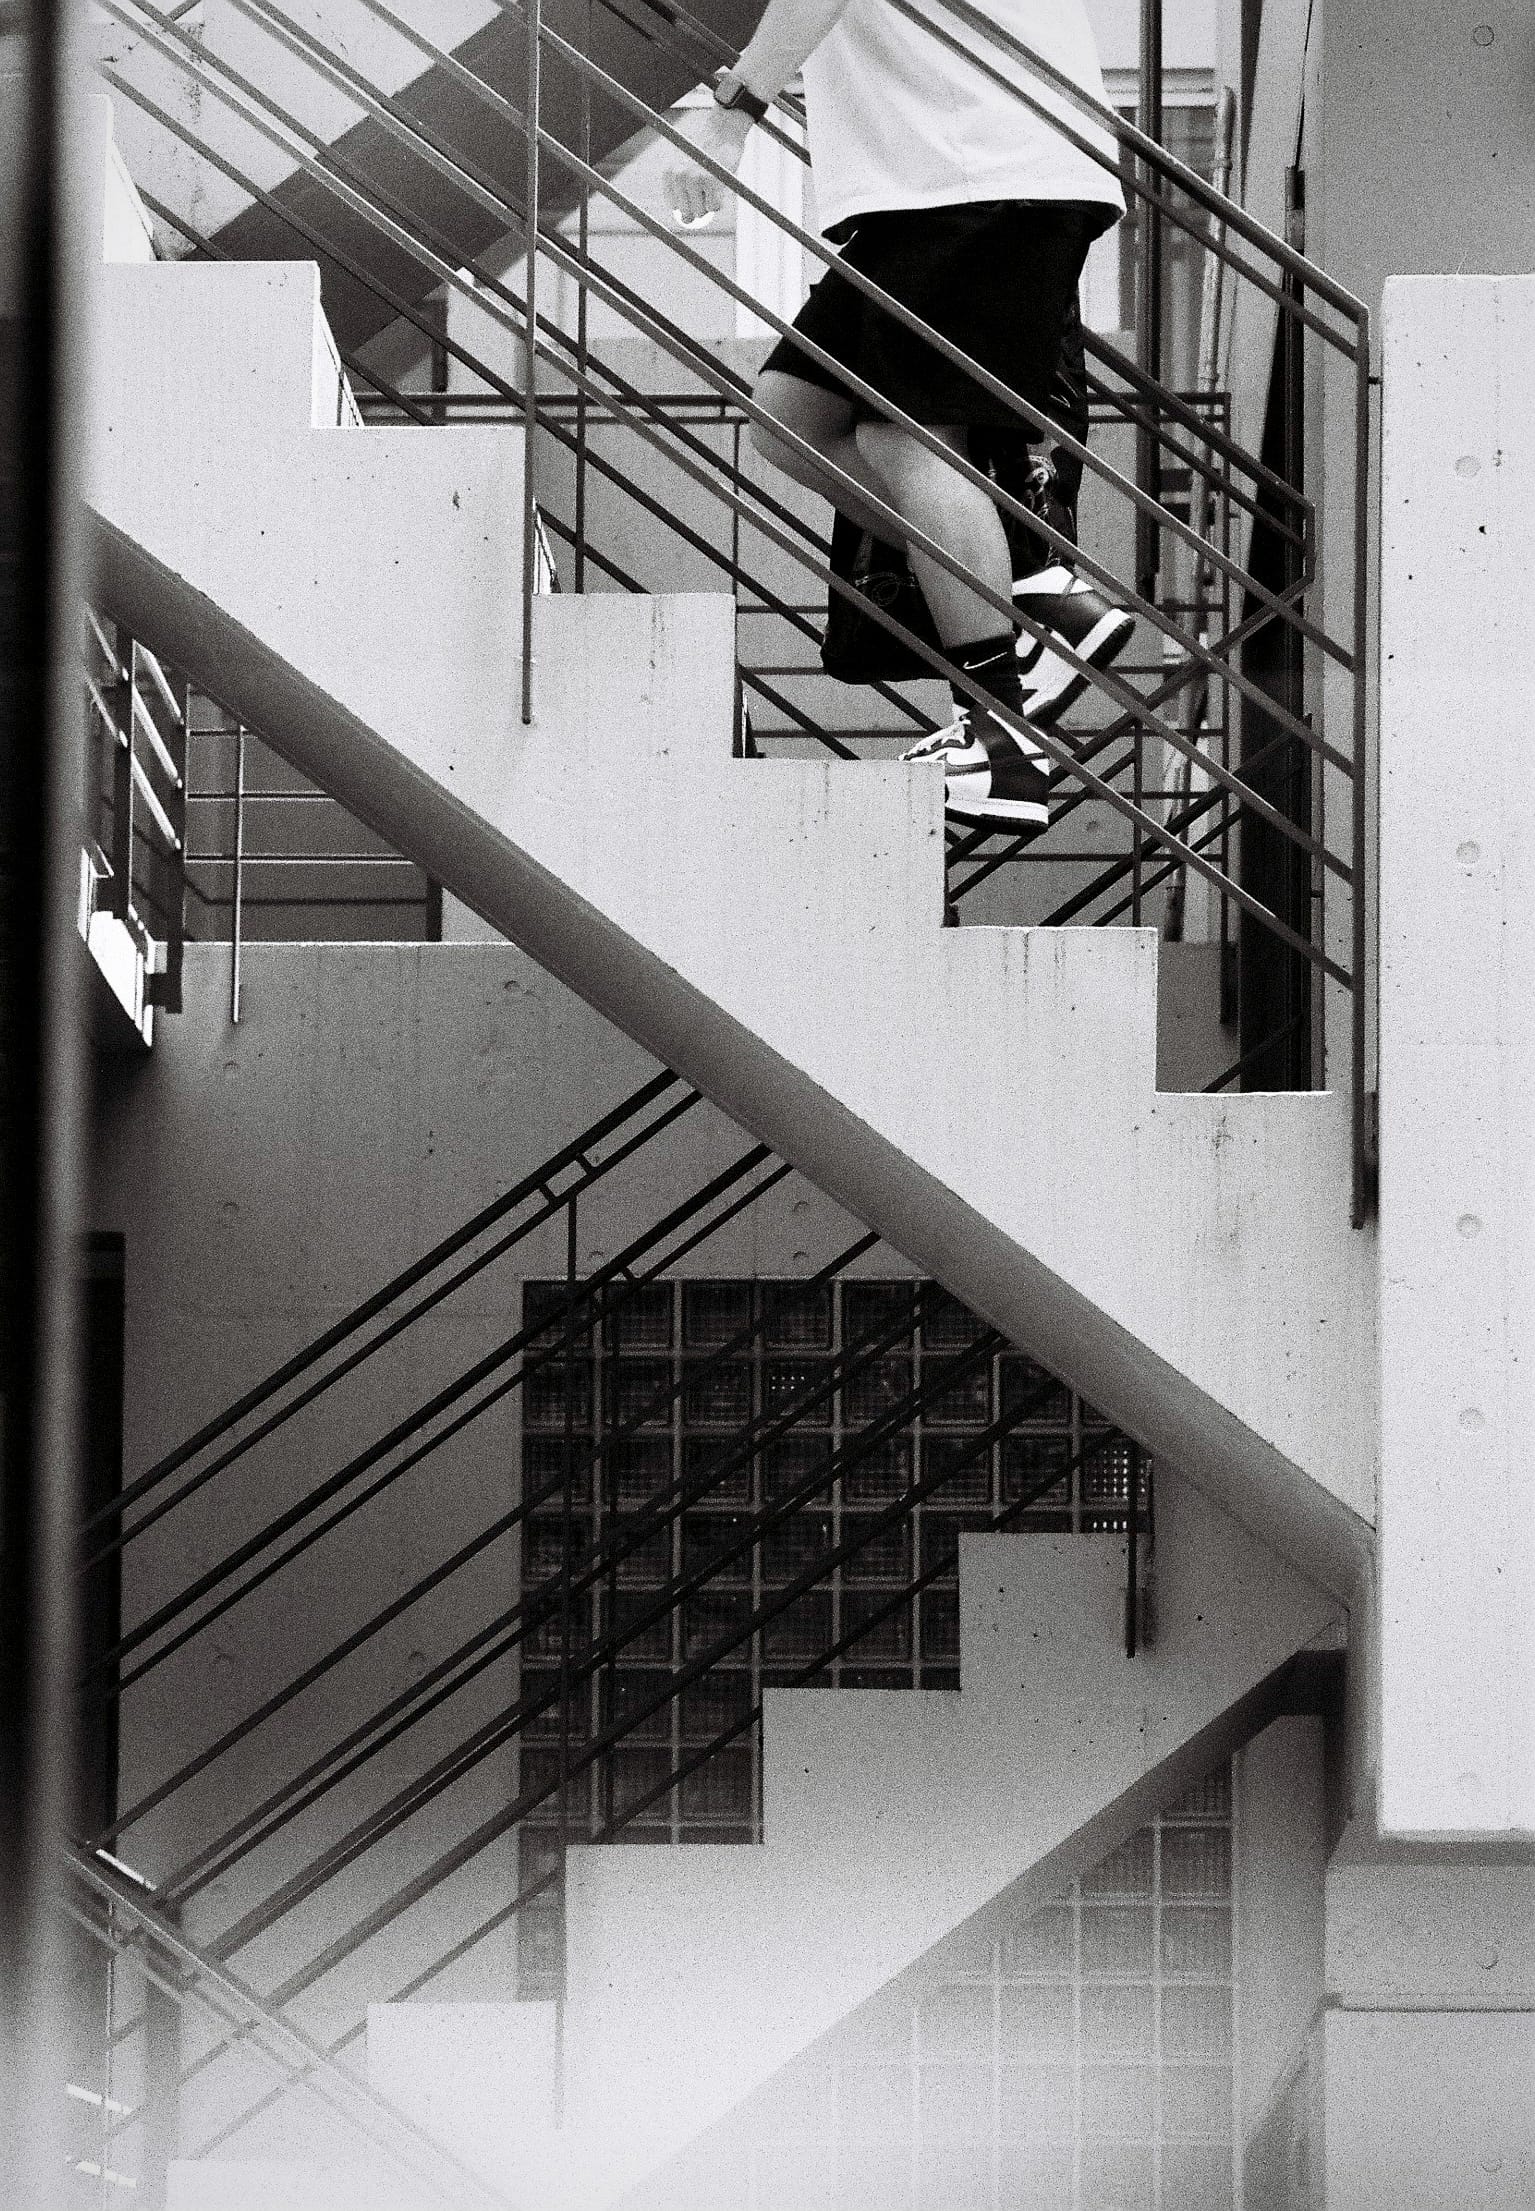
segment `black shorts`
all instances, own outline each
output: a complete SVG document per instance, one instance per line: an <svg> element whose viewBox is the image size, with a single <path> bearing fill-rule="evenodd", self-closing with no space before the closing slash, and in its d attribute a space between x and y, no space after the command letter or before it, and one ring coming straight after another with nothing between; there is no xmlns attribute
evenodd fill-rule
<svg viewBox="0 0 1535 2211"><path fill-rule="evenodd" d="M1046 410L1088 247L1115 219L1107 205L1054 202L993 201L864 215L853 220L839 259L862 272L1024 399ZM926 425L1020 426L1016 412L832 268L815 285L792 326L906 413ZM764 367L847 395L857 419L878 419L880 411L785 336L771 352Z"/></svg>

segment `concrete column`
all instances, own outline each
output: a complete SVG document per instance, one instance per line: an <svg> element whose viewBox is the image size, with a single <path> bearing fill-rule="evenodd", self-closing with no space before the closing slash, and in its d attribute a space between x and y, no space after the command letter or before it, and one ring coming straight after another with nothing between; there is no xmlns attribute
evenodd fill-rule
<svg viewBox="0 0 1535 2211"><path fill-rule="evenodd" d="M1326 1954L1329 2006L1312 2054L1323 2084L1323 2138L1319 2160L1329 2211L1526 2211L1535 2196L1535 1868L1504 1851L1472 1861L1460 1847L1427 1850L1383 1842L1360 1824L1346 1834L1328 1869Z"/></svg>
<svg viewBox="0 0 1535 2211"><path fill-rule="evenodd" d="M1381 1067L1382 1451L1380 1581L1380 1818L1388 1833L1535 1833L1535 995L1535 747L1531 746L1529 577L1535 570L1535 278L1412 278L1386 286L1382 560Z"/></svg>

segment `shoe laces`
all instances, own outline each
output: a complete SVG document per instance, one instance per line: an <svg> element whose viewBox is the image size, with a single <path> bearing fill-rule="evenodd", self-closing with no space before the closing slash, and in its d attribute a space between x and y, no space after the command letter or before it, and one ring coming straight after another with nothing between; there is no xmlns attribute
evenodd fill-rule
<svg viewBox="0 0 1535 2211"><path fill-rule="evenodd" d="M900 756L903 763L940 757L947 752L967 748L971 740L970 729L970 710L966 707L957 710L950 723L932 732Z"/></svg>

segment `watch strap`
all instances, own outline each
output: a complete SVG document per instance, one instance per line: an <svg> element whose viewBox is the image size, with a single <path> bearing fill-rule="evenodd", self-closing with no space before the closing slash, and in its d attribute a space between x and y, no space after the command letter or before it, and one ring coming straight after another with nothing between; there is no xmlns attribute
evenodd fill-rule
<svg viewBox="0 0 1535 2211"><path fill-rule="evenodd" d="M735 73L727 69L721 71L714 81L713 96L716 103L724 108L743 111L755 122L760 122L768 113L768 103L751 91Z"/></svg>

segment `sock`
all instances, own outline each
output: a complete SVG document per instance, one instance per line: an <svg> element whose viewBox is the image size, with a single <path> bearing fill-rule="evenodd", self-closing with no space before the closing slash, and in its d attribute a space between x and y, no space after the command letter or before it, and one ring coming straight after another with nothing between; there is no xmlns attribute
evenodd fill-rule
<svg viewBox="0 0 1535 2211"><path fill-rule="evenodd" d="M1008 710L1021 715L1023 707L1022 682L1016 658L1014 634L1010 631L993 637L946 648L950 658L970 675L975 684ZM956 709L968 710L974 704L957 686L951 686Z"/></svg>

